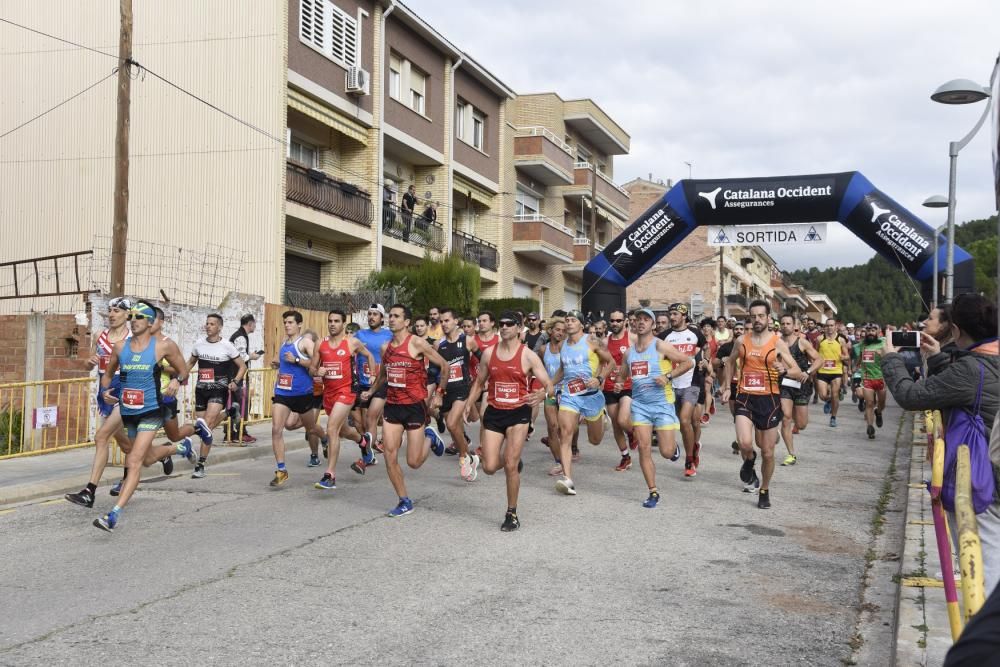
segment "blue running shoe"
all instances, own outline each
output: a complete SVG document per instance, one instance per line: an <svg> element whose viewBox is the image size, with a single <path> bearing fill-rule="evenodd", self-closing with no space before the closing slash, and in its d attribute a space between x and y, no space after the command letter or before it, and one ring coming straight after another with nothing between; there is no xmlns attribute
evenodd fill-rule
<svg viewBox="0 0 1000 667"><path fill-rule="evenodd" d="M374 463L375 459L372 447L374 440L373 435L369 432L362 433L362 441L360 444L362 451L362 457L368 465Z"/></svg>
<svg viewBox="0 0 1000 667"><path fill-rule="evenodd" d="M113 532L117 524L118 518L118 514L113 511L99 518L94 520L93 525L108 532Z"/></svg>
<svg viewBox="0 0 1000 667"><path fill-rule="evenodd" d="M197 455L193 448L193 443L189 437L186 437L176 445L178 453L185 457L192 465L197 464Z"/></svg>
<svg viewBox="0 0 1000 667"><path fill-rule="evenodd" d="M120 480L110 489L109 494L112 496L119 496L121 492L124 482L124 478Z"/></svg>
<svg viewBox="0 0 1000 667"><path fill-rule="evenodd" d="M654 508L657 506L660 496L658 492L652 491L647 498L642 504L644 508Z"/></svg>
<svg viewBox="0 0 1000 667"><path fill-rule="evenodd" d="M335 478L329 473L325 473L320 481L314 484L314 488L322 490L332 490L337 488Z"/></svg>
<svg viewBox="0 0 1000 667"><path fill-rule="evenodd" d="M830 427L837 427L837 419L835 416L831 416L830 421Z"/></svg>
<svg viewBox="0 0 1000 667"><path fill-rule="evenodd" d="M430 440L431 449L434 454L439 457L443 455L445 450L445 445L443 440L430 426L426 427L424 432L426 437Z"/></svg>
<svg viewBox="0 0 1000 667"><path fill-rule="evenodd" d="M213 437L212 432L208 427L207 422L202 418L196 418L194 427L196 432L204 444L211 446L213 442Z"/></svg>
<svg viewBox="0 0 1000 667"><path fill-rule="evenodd" d="M831 401L827 400L829 401L825 401L823 411L824 409L824 414L830 414L832 410L832 405Z"/></svg>
<svg viewBox="0 0 1000 667"><path fill-rule="evenodd" d="M398 505L386 514L390 517L400 517L410 513L414 510L412 501L407 497L400 498Z"/></svg>
<svg viewBox="0 0 1000 667"><path fill-rule="evenodd" d="M311 454L308 462L307 467L317 467L321 465L321 461L318 455L314 454Z"/></svg>

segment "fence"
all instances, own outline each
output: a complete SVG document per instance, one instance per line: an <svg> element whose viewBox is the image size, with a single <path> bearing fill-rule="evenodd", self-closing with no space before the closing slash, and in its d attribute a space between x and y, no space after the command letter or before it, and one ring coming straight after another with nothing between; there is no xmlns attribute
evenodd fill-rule
<svg viewBox="0 0 1000 667"><path fill-rule="evenodd" d="M414 212L409 212L390 202L383 202L383 230L386 235L418 246L440 252L444 250L444 231L442 225Z"/></svg>

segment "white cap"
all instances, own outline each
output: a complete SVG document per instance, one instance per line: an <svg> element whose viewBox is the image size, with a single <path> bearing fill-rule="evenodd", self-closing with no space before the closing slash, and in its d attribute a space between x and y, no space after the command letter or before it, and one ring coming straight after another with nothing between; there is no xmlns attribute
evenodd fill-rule
<svg viewBox="0 0 1000 667"><path fill-rule="evenodd" d="M386 312L382 304L377 303L373 303L368 310L370 312L374 311L380 313L384 317L386 316Z"/></svg>
<svg viewBox="0 0 1000 667"><path fill-rule="evenodd" d="M848 328L855 328L855 327L854 323L849 323L845 326Z"/></svg>

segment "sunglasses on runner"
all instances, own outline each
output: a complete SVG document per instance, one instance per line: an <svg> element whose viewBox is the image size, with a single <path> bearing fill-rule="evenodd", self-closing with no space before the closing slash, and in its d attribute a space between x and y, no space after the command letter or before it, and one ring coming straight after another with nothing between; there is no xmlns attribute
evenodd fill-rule
<svg viewBox="0 0 1000 667"><path fill-rule="evenodd" d="M500 327L513 327L517 326L517 322L510 320L502 320L498 323Z"/></svg>
<svg viewBox="0 0 1000 667"><path fill-rule="evenodd" d="M609 319L609 322L612 323L621 323L625 321L624 319L617 318L615 319Z"/></svg>

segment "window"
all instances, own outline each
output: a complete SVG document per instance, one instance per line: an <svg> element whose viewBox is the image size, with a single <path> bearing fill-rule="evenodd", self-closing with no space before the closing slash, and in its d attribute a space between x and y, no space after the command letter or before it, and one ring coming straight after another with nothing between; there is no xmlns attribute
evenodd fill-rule
<svg viewBox="0 0 1000 667"><path fill-rule="evenodd" d="M486 114L462 99L458 99L456 105L456 137L480 150L485 152L486 148L485 142Z"/></svg>
<svg viewBox="0 0 1000 667"><path fill-rule="evenodd" d="M472 116L473 120L472 125L472 143L474 147L480 150L484 150L484 138L485 122L486 118L484 114L474 108Z"/></svg>
<svg viewBox="0 0 1000 667"><path fill-rule="evenodd" d="M397 100L401 100L402 63L400 58L394 55L390 55L389 76L389 91L390 97Z"/></svg>
<svg viewBox="0 0 1000 667"><path fill-rule="evenodd" d="M358 62L359 43L358 20L337 6L330 0L300 0L300 40L323 55L345 67L357 66Z"/></svg>
<svg viewBox="0 0 1000 667"><path fill-rule="evenodd" d="M465 119L469 105L460 99L456 106L456 115L455 119L456 137L462 139L465 135Z"/></svg>
<svg viewBox="0 0 1000 667"><path fill-rule="evenodd" d="M391 53L389 67L389 93L390 97L408 106L414 111L422 115L427 115L426 101L428 82L429 77L410 62L396 53Z"/></svg>
<svg viewBox="0 0 1000 667"><path fill-rule="evenodd" d="M539 213L540 207L538 197L528 193L518 188L515 195L515 215L522 216L531 216Z"/></svg>
<svg viewBox="0 0 1000 667"><path fill-rule="evenodd" d="M576 159L578 163L589 163L591 160L591 153L586 149L582 146L578 145L577 148L577 157Z"/></svg>
<svg viewBox="0 0 1000 667"><path fill-rule="evenodd" d="M426 114L425 113L426 76L411 65L409 79L410 95L410 106L412 110L422 115Z"/></svg>
<svg viewBox="0 0 1000 667"><path fill-rule="evenodd" d="M316 146L307 143L296 137L292 137L289 141L288 150L288 158L292 160L300 163L310 168L316 168L318 165L318 150Z"/></svg>

